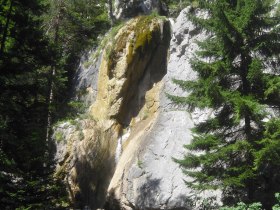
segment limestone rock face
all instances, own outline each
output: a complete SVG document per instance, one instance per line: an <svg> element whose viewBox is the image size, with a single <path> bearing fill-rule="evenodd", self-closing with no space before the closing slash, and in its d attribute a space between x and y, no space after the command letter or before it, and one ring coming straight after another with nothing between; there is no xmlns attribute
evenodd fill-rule
<svg viewBox="0 0 280 210"><path fill-rule="evenodd" d="M171 36L169 20L161 17L142 16L130 20L115 33L115 29L105 37L106 43L102 44L103 50L96 50L96 54L90 55L88 60L84 61L78 70L75 79L75 90L91 89L91 95L87 93L91 98L92 104L87 114L78 119L67 121L56 126L53 137L56 141L57 147L56 158L57 162L56 177L64 180L68 188L70 198L76 208L81 209L86 207L92 209L100 208L104 205L110 180L115 171L115 166L122 153L130 142L128 138L130 134L142 132L141 127L146 127L145 120L150 121L155 118L159 105L159 91L162 85L161 80L166 73L167 65L167 56Z"/></svg>
<svg viewBox="0 0 280 210"><path fill-rule="evenodd" d="M184 110L180 110L166 97L166 93L177 95L186 94L171 82L173 78L184 79L195 79L196 75L191 69L189 61L197 47L194 41L205 37L185 18L190 9L184 9L173 25L173 33L171 38L170 22L162 17L141 16L130 20L114 34L114 30L105 37L106 42L101 45L105 49L97 50L82 62L75 77L75 89L79 91L85 88L88 91L84 99L92 104L86 117L62 123L55 128L54 137L57 141L57 151L56 155L57 165L56 176L65 181L68 187L69 195L76 209L86 207L91 209L104 208L108 210L121 209L194 209L193 204L188 201L187 197L190 193L183 181L184 177L178 164L174 163L173 158L181 158L184 152L183 145L189 143L191 139L191 130L195 120L199 120L204 114L198 113L192 116Z"/></svg>
<svg viewBox="0 0 280 210"><path fill-rule="evenodd" d="M132 20L119 30L114 39L112 46L109 45L108 59L102 59L98 81L98 91L96 101L91 108L91 114L96 120L101 121L105 119L114 119L120 124L125 127L130 125L132 119L136 117L146 100L145 96L146 92L154 88L166 73L166 67L167 49L169 45L170 36L169 25L167 21L160 20L156 18L142 16ZM151 111L153 104L147 104L148 108L147 112Z"/></svg>
<svg viewBox="0 0 280 210"><path fill-rule="evenodd" d="M86 55L84 55L76 72L74 76L73 81L72 97L76 100L82 101L85 105L87 107L91 105L95 100L97 93L97 82L99 70L102 58L101 54L97 56L93 56L97 53L95 52L97 51L93 50Z"/></svg>
<svg viewBox="0 0 280 210"><path fill-rule="evenodd" d="M114 14L117 19L121 19L134 17L140 14L148 15L149 14L153 11L157 11L159 14L163 15L167 14L167 7L159 0L115 0L114 4L114 8L115 8Z"/></svg>
<svg viewBox="0 0 280 210"><path fill-rule="evenodd" d="M190 130L194 124L192 117L185 111L178 110L170 100L166 96L165 92L175 95L180 95L185 94L177 86L172 83L172 78L183 79L195 79L196 75L191 69L189 60L197 48L195 41L197 39L203 39L203 35L198 33L198 30L187 20L186 14L190 9L184 9L173 25L173 33L170 48L170 56L166 76L162 79L163 86L158 94L160 95L160 104L157 112L157 116L144 122L141 128L141 132L131 133L128 146L124 150L108 189L109 203L120 206L124 209L194 209L185 197L190 195L190 190L187 189L183 181L184 177L178 164L175 163L172 158L181 158L184 152L183 145L190 143L191 138L191 134ZM111 205L109 209L114 209Z"/></svg>
<svg viewBox="0 0 280 210"><path fill-rule="evenodd" d="M191 130L196 123L201 121L211 114L211 110L197 111L191 114L187 112L185 108L177 107L167 98L166 93L181 96L187 94L172 82L173 78L184 80L196 80L196 75L190 64L190 60L198 48L196 41L205 39L206 35L193 25L187 18L186 14L192 11L186 7L175 21L171 20L173 31L171 36L170 25L169 21L161 17L142 16L129 20L116 33L110 32L105 39L106 43L101 44L102 50L98 50L82 62L74 79L76 92L82 92L85 88L88 93L80 98L90 105L88 116L81 119L77 119L59 124L55 128L54 137L57 142L57 150L56 155L57 165L56 176L64 180L68 187L70 197L74 204L75 208L81 209L132 210L179 210L198 209L199 199L190 201L187 197L193 193L186 187L183 180L188 178L183 175L180 166L174 162L173 158L182 158L185 151L182 145L189 144L192 139ZM117 18L129 18L140 13L148 14L154 9L161 10L162 6L158 0L117 0L115 4L115 14ZM198 196L203 197L220 196L219 192L208 192ZM196 11L198 16L206 16L202 12Z"/></svg>

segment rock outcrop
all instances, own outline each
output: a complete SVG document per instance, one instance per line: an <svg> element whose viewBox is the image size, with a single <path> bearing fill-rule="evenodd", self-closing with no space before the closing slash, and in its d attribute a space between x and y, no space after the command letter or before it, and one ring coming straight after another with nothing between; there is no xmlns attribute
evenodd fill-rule
<svg viewBox="0 0 280 210"><path fill-rule="evenodd" d="M152 13L153 11L158 13L162 15L167 15L168 11L166 5L159 0L115 0L114 3L114 15L116 19L124 19L134 17L138 15L148 15Z"/></svg>
<svg viewBox="0 0 280 210"><path fill-rule="evenodd" d="M131 20L118 30L113 30L107 36L101 46L106 46L104 50L98 50L80 65L75 78L75 84L76 92L87 91L84 101L93 103L90 107L88 116L83 119L78 119L58 125L54 135L57 140L57 157L58 165L56 175L65 180L68 186L71 198L76 207L88 206L93 209L102 207L106 199L105 209L111 210L116 209L193 209L195 204L187 198L192 193L185 187L183 174L178 164L174 163L173 158L181 158L184 152L183 145L189 143L191 139L190 129L194 126L194 120L198 120L204 116L197 113L192 116L184 110L179 110L166 96L166 92L175 95L185 94L172 82L172 78L187 79L196 79L195 73L191 69L189 61L197 47L195 43L196 39L203 39L204 35L185 18L190 9L184 9L173 25L173 32L168 58L168 51L170 39L170 26L168 21L163 17L142 16Z"/></svg>
<svg viewBox="0 0 280 210"><path fill-rule="evenodd" d="M191 129L194 124L194 120L198 120L203 116L198 113L192 116L187 112L178 108L167 98L166 93L177 95L185 94L172 81L173 78L188 80L195 79L196 75L192 70L190 64L190 59L198 48L194 41L203 39L205 36L199 32L199 30L187 20L186 13L190 12L190 8L182 11L173 26L173 33L170 48L170 56L166 76L162 79L163 87L158 91L160 101L156 117L151 118L139 124L140 127L135 129L135 133L131 133L128 146L124 150L108 189L109 203L109 209L119 209L115 206L119 206L123 209L194 209L197 204L187 198L192 194L190 190L186 188L183 180L187 179L183 174L178 164L174 162L173 158L181 158L185 151L182 145L190 143L191 137ZM203 197L210 197L206 193Z"/></svg>
<svg viewBox="0 0 280 210"><path fill-rule="evenodd" d="M171 20L173 27L173 32L171 38L170 24L168 20L162 17L146 16L141 16L132 19L117 29L113 29L104 40L99 48L85 59L81 64L74 79L76 96L90 106L88 115L82 119L77 119L59 124L55 129L54 137L57 141L57 152L56 158L58 163L56 176L66 181L71 199L77 208L83 208L87 206L92 209L103 208L108 210L121 209L127 210L138 209L160 209L179 210L196 209L200 202L199 197L220 196L218 192L207 192L190 201L189 196L193 193L184 185L184 179L188 179L183 174L178 164L174 162L173 158L182 158L185 151L182 145L189 144L192 138L191 129L195 124L211 114L211 109L203 113L198 111L191 114L183 108L177 107L167 98L166 93L174 95L182 95L187 94L172 82L173 78L185 80L196 80L196 74L191 70L190 60L197 49L196 40L203 40L206 36L187 19L186 13L193 12L190 7L183 10L175 21ZM120 0L115 2L115 9L114 13L117 19L125 19L141 14L148 14L155 10L164 11L163 5L157 0ZM199 16L206 15L196 11Z"/></svg>
<svg viewBox="0 0 280 210"><path fill-rule="evenodd" d="M159 93L162 77L166 74L167 62L167 56L170 40L170 26L168 20L163 17L141 16L126 22L119 30L114 29L107 36L103 44L104 50L98 50L85 61L80 67L75 78L76 92L82 90L86 91L84 100L94 102L89 109L89 113L81 118L62 123L56 126L54 136L57 142L57 148L56 159L58 163L56 172L56 176L66 182L70 197L76 208L83 208L87 206L93 209L101 208L105 201L108 186L115 171L115 166L130 140L125 141L127 135L137 133L145 120L154 119L159 105ZM86 79L89 74L92 81Z"/></svg>
<svg viewBox="0 0 280 210"><path fill-rule="evenodd" d="M82 101L86 107L88 107L93 104L96 98L97 92L97 87L99 68L101 64L102 56L101 52L98 54L96 50L91 50L88 54L84 55L76 72L73 79L73 89L71 90L73 99L77 101Z"/></svg>

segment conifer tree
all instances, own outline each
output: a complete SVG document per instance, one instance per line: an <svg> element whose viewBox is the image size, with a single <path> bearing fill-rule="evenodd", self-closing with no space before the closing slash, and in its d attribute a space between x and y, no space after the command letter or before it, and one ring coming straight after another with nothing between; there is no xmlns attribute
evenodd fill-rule
<svg viewBox="0 0 280 210"><path fill-rule="evenodd" d="M50 134L51 119L62 115L57 111L65 100L65 95L68 78L76 66L83 51L92 48L92 44L97 41L97 36L109 26L105 4L105 0L100 1L82 0L77 1L61 0L0 0L0 209L62 209L68 205L65 190L52 176L54 168L51 146L46 140L46 133Z"/></svg>
<svg viewBox="0 0 280 210"><path fill-rule="evenodd" d="M52 66L52 71L49 78L50 78L51 90L49 90L49 105L50 105L48 121L49 127L51 126L51 121L53 122L59 118L65 117L67 111L67 107L66 103L71 94L66 93L71 91L66 89L71 87L71 78L75 70L78 66L81 56L86 52L96 46L98 36L104 33L110 26L107 14L107 9L105 4L107 0L103 0L99 1L95 0L81 0L77 1L61 0L47 0L49 8L47 12L44 16L44 29L48 38L56 50L55 58L55 62Z"/></svg>
<svg viewBox="0 0 280 210"><path fill-rule="evenodd" d="M52 173L51 164L51 159L46 159L45 154L48 149L45 141L46 129L48 83L47 78L50 70L49 65L53 62L52 49L41 28L42 25L41 16L45 8L42 0L1 0L0 13L1 30L0 37L1 42L0 67L0 209L35 209L52 208L56 200L60 200L64 196L56 184L49 179ZM57 197L56 193L60 193L62 197Z"/></svg>
<svg viewBox="0 0 280 210"><path fill-rule="evenodd" d="M191 81L173 80L183 89L189 92L188 97L170 96L173 101L180 104L187 105L190 112L194 109L211 110L213 114L206 120L197 124L193 130L193 138L191 144L185 145L187 152L182 160L176 160L183 168L184 173L193 179L185 183L196 191L202 191L210 189L220 189L223 193L223 200L227 205L239 201L250 202L261 201L266 208L272 207L275 192L280 191L280 122L279 118L280 100L280 67L279 63L280 43L280 35L279 16L273 11L276 5L272 0L212 0L210 1L197 1L199 9L208 13L208 18L204 19L196 16L194 12L188 15L193 23L209 34L205 41L198 42L199 50L191 62L192 68L197 74L197 81Z"/></svg>

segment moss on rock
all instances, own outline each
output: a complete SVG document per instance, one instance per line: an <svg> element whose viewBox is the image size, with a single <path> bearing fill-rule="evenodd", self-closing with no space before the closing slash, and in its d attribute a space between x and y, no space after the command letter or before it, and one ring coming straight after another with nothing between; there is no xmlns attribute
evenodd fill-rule
<svg viewBox="0 0 280 210"><path fill-rule="evenodd" d="M131 63L133 55L138 51L144 53L147 49L151 45L155 46L159 40L161 33L159 20L163 18L159 17L156 17L152 15L150 16L140 16L132 20L135 23L129 24L123 27L118 27L118 32L115 32L116 37L112 39L111 44L107 45L106 50L108 65L108 71L111 72L115 68L118 58L121 53L125 51L128 42L129 42L127 62L129 64ZM134 32L134 37L131 37L131 32Z"/></svg>
<svg viewBox="0 0 280 210"><path fill-rule="evenodd" d="M160 36L161 32L160 31L160 27L159 22L157 17L149 16L143 16L139 18L139 20L136 25L135 30L136 35L135 44L135 48L134 46L135 51L139 50L143 53L149 46L149 45L153 44L154 45L158 43Z"/></svg>
<svg viewBox="0 0 280 210"><path fill-rule="evenodd" d="M169 37L165 33L165 28L168 28L168 21L154 16L141 16L131 20L124 26L119 26L113 29L101 45L103 53L99 70L98 81L98 91L95 102L90 109L90 115L92 119L84 119L79 121L80 129L74 130L69 134L67 144L67 152L64 153L64 157L57 168L57 176L61 179L65 179L68 184L73 203L87 203L90 207L95 208L99 207L104 201L107 188L115 166L115 155L119 136L123 135L123 129L128 126L132 126L132 120L136 118L141 120L151 118L156 112L159 104L157 99L158 95L154 92L159 89L158 83L165 73L165 64L169 43ZM89 202L86 200L89 196L93 199ZM160 77L156 76L160 73Z"/></svg>

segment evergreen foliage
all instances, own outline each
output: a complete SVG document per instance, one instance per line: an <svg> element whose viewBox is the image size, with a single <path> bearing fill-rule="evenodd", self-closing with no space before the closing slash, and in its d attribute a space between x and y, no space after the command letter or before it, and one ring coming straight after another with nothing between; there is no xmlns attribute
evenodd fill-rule
<svg viewBox="0 0 280 210"><path fill-rule="evenodd" d="M53 84L54 93L54 101L50 104L53 121L66 116L71 107L67 106L67 102L71 96L70 94L71 80L75 71L78 66L80 57L98 44L98 36L106 32L110 26L110 22L107 15L106 0L99 1L97 0L81 0L77 1L63 0L47 0L48 9L44 16L44 30L52 45L56 50L55 61L51 68L54 70L51 74L55 74L49 82ZM61 84L67 85L62 87Z"/></svg>
<svg viewBox="0 0 280 210"><path fill-rule="evenodd" d="M246 204L242 202L241 202L236 205L237 206L231 207L223 207L219 209L222 210L263 210L262 205L263 204L259 203ZM280 210L280 194L276 192L275 197L277 200L277 204L273 205L272 210Z"/></svg>
<svg viewBox="0 0 280 210"><path fill-rule="evenodd" d="M190 20L196 25L207 32L208 38L204 41L198 42L199 50L191 62L193 70L197 73L197 81L190 81L174 80L183 90L191 92L187 97L169 96L173 101L180 104L187 105L190 111L196 109L213 111L211 116L203 122L197 124L193 130L193 139L190 145L185 146L188 151L183 160L176 160L183 168L186 175L192 177L192 181L186 181L187 185L198 192L210 189L221 189L223 193L223 200L227 205L238 201L251 202L261 201L265 208L270 208L274 200L274 195L280 188L279 148L280 132L279 110L280 106L280 67L279 63L280 43L280 37L279 14L272 12L275 7L274 1L268 0L212 0L210 1L197 1L199 9L208 13L208 18L204 19L196 16L195 11L189 15Z"/></svg>
<svg viewBox="0 0 280 210"><path fill-rule="evenodd" d="M190 5L195 5L196 1L188 0L162 0L162 2L163 2L167 5L168 9L168 12L171 17L177 17L179 14L181 10Z"/></svg>
<svg viewBox="0 0 280 210"><path fill-rule="evenodd" d="M49 124L49 116L51 112L52 122L62 115L60 109L67 98L65 92L70 85L70 77L78 63L80 55L95 43L98 35L108 28L109 24L104 1L91 1L83 0L79 1L61 0L56 1L48 0L0 0L0 209L62 209L67 207L67 201L66 188L52 177L53 170L52 143L47 136Z"/></svg>
<svg viewBox="0 0 280 210"><path fill-rule="evenodd" d="M0 176L0 209L11 209L28 207L37 208L44 203L51 204L57 197L56 193L61 192L57 187L56 183L48 181L50 177L51 169L51 162L45 154L48 150L48 146L45 141L48 88L48 79L49 65L52 61L52 55L53 51L44 35L41 29L41 23L40 16L44 11L44 6L41 1L35 0L29 1L1 0L1 32L0 36L1 40L0 69ZM63 192L60 197L63 198Z"/></svg>

